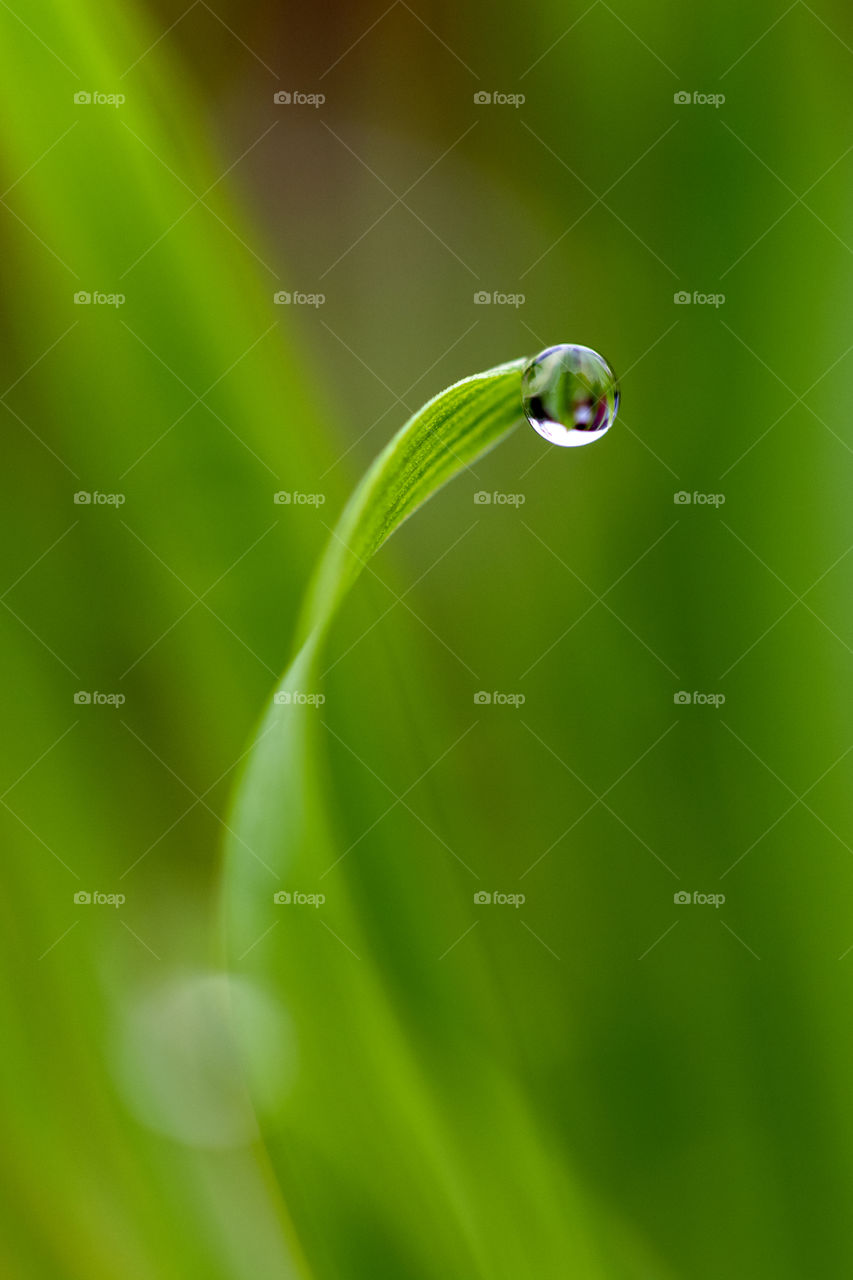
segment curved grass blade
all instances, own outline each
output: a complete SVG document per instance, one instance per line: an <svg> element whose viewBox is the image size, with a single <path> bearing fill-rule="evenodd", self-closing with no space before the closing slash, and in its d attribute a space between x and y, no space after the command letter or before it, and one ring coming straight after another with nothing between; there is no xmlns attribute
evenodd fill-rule
<svg viewBox="0 0 853 1280"><path fill-rule="evenodd" d="M309 721L305 707L293 699L314 688L316 659L338 607L371 557L404 521L436 491L496 445L516 426L521 416L519 380L525 357L453 384L429 402L393 437L359 483L335 527L312 580L298 626L296 655L278 684L252 750L236 797L227 846L228 893L238 901L248 901L239 887L266 870L280 877L288 867L288 851L298 844L310 788L306 772L305 732Z"/></svg>
<svg viewBox="0 0 853 1280"><path fill-rule="evenodd" d="M361 481L341 517L317 571L300 626L301 639L308 642L316 632L316 642L325 631L339 603L368 560L412 513L449 480L496 445L517 423L520 417L519 375L527 360L521 359L459 381L427 403L386 446Z"/></svg>
<svg viewBox="0 0 853 1280"><path fill-rule="evenodd" d="M318 657L340 604L375 552L434 492L503 439L520 419L520 359L454 384L414 415L369 468L341 515L315 573L298 626L295 656L281 680L250 751L229 822L222 901L230 965L275 991L293 1018L300 1071L280 1110L266 1111L255 1093L260 1125L275 1176L314 1274L406 1274L428 1280L463 1274L470 1280L510 1280L520 1274L546 1274L555 1257L590 1280L614 1275L602 1265L600 1226L568 1170L561 1164L506 1065L495 1058L484 1030L478 1049L460 1061L455 1037L487 1007L478 973L442 968L429 978L432 1016L440 1016L449 1038L443 1051L434 1043L427 1062L395 1000L386 962L358 890L358 864L347 862L353 876L324 881L341 857L329 817L331 797L320 783L317 708L303 699L317 692ZM334 885L322 912L275 906L276 891ZM524 1226L495 1208L518 1195L525 1199ZM466 1136L474 1104L478 1137ZM479 1115L502 1117L497 1129ZM432 874L414 864L411 877Z"/></svg>

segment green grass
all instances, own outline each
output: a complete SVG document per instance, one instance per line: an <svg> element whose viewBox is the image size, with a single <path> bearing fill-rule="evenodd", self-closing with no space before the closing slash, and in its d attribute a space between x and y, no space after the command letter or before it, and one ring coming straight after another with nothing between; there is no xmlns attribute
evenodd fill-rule
<svg viewBox="0 0 853 1280"><path fill-rule="evenodd" d="M506 437L519 422L521 359L456 383L426 404L389 442L355 490L331 534L310 586L297 632L297 650L258 729L230 817L223 885L223 909L230 966L272 994L295 1028L295 1078L289 1098L269 1089L269 1043L242 1044L248 1078L267 1082L256 1098L264 1142L313 1276L361 1271L375 1276L504 1277L550 1274L556 1258L590 1278L623 1273L606 1269L602 1227L530 1112L482 1015L481 982L430 956L430 1026L401 1006L389 965L409 963L404 954L390 955L375 930L375 909L366 909L358 870L347 864L353 878L326 880L350 852L333 820L339 802L325 790L321 756L328 738L320 667L323 647L342 600L384 542L438 490ZM424 872L411 867L406 894L413 898ZM463 913L475 919L470 881ZM495 1213L501 1202L515 1206L512 1215ZM481 1038L468 1038L479 1021ZM501 1159L509 1144L512 1162Z"/></svg>
<svg viewBox="0 0 853 1280"><path fill-rule="evenodd" d="M2 1118L0 1272L29 1280L340 1280L553 1277L832 1280L851 1273L851 755L850 401L850 27L841 1L680 11L664 4L430 7L354 7L319 25L262 4L12 0L0 8L3 485L0 638L4 707L0 749ZM456 388L368 471L392 430L437 386L554 339L613 352L628 406L599 448L552 450L527 429L511 433L518 372ZM328 97L324 110L273 107L277 83ZM319 313L273 305L278 289L325 293ZM269 704L272 685L292 661L282 692L323 693L325 704ZM524 909L478 909L479 890L526 893ZM474 104L476 88L527 94L521 109ZM121 109L73 104L79 89L127 93ZM720 910L674 904L678 890L726 893ZM726 92L720 109L672 102L679 89ZM75 291L124 293L123 308L74 306ZM723 707L673 704L678 689L726 693ZM123 507L74 506L74 492L123 492ZM77 890L125 894L121 909L76 905ZM80 688L125 695L122 708L74 704ZM673 305L679 291L726 294L721 308ZM276 491L323 492L324 506L274 505ZM723 507L673 504L679 490L726 494ZM525 705L478 706L478 689L524 694ZM473 305L479 290L526 296L522 307ZM278 889L326 896L321 907L273 902ZM497 449L484 454L475 417L487 404ZM475 504L476 491L516 493L524 505Z"/></svg>

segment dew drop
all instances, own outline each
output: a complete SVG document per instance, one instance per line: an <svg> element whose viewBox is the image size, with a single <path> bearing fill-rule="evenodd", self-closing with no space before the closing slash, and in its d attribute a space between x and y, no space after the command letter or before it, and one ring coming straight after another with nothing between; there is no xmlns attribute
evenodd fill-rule
<svg viewBox="0 0 853 1280"><path fill-rule="evenodd" d="M522 401L524 412L535 431L551 443L562 447L583 445L602 437L616 418L620 396L618 382L607 362L596 352L587 347L571 344L560 344L549 348L534 357L522 371Z"/></svg>

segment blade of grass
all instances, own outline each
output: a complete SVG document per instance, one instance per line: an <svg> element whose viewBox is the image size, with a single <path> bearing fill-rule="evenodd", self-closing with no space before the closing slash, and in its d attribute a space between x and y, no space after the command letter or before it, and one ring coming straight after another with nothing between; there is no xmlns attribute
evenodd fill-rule
<svg viewBox="0 0 853 1280"><path fill-rule="evenodd" d="M332 535L313 582L299 628L300 642L318 644L333 618L338 605L372 555L413 512L462 469L468 467L509 433L520 418L519 374L527 360L520 359L459 381L428 402L393 438L377 458L353 494Z"/></svg>
<svg viewBox="0 0 853 1280"><path fill-rule="evenodd" d="M512 430L520 419L520 373L527 359L522 358L461 380L432 399L403 426L372 464L351 497L330 537L310 585L297 629L296 655L277 686L250 754L235 799L226 862L231 898L240 899L241 868L250 876L266 871L281 877L288 865L288 851L299 843L306 798L311 786L304 770L307 758L305 735L309 722L306 705L293 699L312 691L317 655L340 604L373 554L413 512L449 480L492 448Z"/></svg>
<svg viewBox="0 0 853 1280"><path fill-rule="evenodd" d="M295 1021L303 1070L295 1093L278 1112L258 1116L270 1158L315 1275L337 1274L354 1244L350 1223L355 1217L364 1233L362 1264L373 1275L394 1256L401 1272L426 1277L455 1274L501 1280L528 1266L542 1271L555 1256L593 1280L605 1274L590 1211L572 1176L555 1158L516 1085L484 1047L477 1050L450 1089L441 1086L414 1048L395 1010L383 965L355 896L338 893L319 919L329 939L292 911L283 927L272 901L285 876L316 877L337 858L313 735L319 716L305 696L316 695L317 660L339 606L367 563L401 524L437 490L508 435L520 418L520 359L456 383L423 407L393 438L359 483L332 533L312 581L298 627L295 656L276 689L247 760L230 815L222 891L223 921L231 966L253 973L281 995ZM477 1120L498 1113L502 1121L485 1148L465 1135L465 1109L477 1097ZM524 1228L494 1212L506 1194L525 1196ZM458 993L453 976L435 978L443 992ZM506 1144L513 1152L512 1168L500 1167ZM475 1009L478 995L469 987L463 998ZM341 1059L337 1046L353 1046Z"/></svg>

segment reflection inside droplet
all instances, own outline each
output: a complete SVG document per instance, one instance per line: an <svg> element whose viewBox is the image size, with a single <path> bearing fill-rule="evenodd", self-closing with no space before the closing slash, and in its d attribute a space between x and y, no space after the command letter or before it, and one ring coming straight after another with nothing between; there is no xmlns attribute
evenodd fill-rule
<svg viewBox="0 0 853 1280"><path fill-rule="evenodd" d="M525 414L533 427L544 439L561 447L582 445L602 437L615 420L620 398L618 382L607 362L597 353L589 348L573 344L559 344L545 350L531 360L522 372L522 402Z"/></svg>

